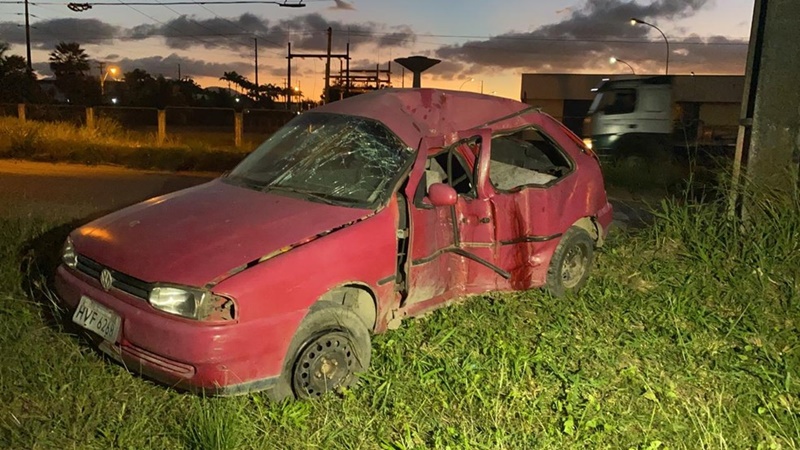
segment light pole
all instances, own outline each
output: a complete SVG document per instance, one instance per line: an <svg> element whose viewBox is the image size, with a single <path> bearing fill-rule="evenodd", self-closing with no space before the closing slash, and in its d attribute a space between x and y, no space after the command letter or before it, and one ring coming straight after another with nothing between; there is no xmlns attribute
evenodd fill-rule
<svg viewBox="0 0 800 450"><path fill-rule="evenodd" d="M474 78L470 78L462 83L461 84L458 89L459 90L461 90L465 84L475 81L475 79Z"/></svg>
<svg viewBox="0 0 800 450"><path fill-rule="evenodd" d="M109 73L115 76L118 73L119 69L115 66L109 66L107 70L105 70L100 79L101 95L104 95L104 87L105 81L109 74Z"/></svg>
<svg viewBox="0 0 800 450"><path fill-rule="evenodd" d="M669 73L669 65L670 49L669 42L666 36L661 29L654 25L636 18L631 18L630 21L631 25L634 26L638 24L646 25L651 27L657 30L662 36L666 44L666 55L665 74L668 75Z"/></svg>
<svg viewBox="0 0 800 450"><path fill-rule="evenodd" d="M636 75L634 68L627 62L625 61L612 56L609 60L609 61L612 65L618 63L618 62L626 65L631 71L633 75Z"/></svg>

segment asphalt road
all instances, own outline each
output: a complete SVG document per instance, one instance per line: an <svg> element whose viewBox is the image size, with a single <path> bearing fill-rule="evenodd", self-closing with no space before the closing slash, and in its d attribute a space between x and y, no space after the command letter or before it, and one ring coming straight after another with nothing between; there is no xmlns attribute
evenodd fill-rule
<svg viewBox="0 0 800 450"><path fill-rule="evenodd" d="M188 174L133 170L109 166L90 166L60 163L56 164L9 160L0 160L0 218L37 217L62 222L85 218L114 210L153 197L202 183L213 178L215 174Z"/></svg>
<svg viewBox="0 0 800 450"><path fill-rule="evenodd" d="M0 217L6 218L25 217L40 217L51 221L60 222L92 218L153 197L206 182L217 175L206 173L175 173L135 170L110 166L90 166L61 163L54 164L12 160L0 160ZM615 223L620 229L637 228L646 225L651 219L643 203L629 195L611 192L611 202L615 208Z"/></svg>

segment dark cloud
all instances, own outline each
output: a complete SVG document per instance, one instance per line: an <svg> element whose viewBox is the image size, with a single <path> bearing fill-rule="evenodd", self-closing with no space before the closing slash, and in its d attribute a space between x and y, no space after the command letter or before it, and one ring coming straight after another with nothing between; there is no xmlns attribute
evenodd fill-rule
<svg viewBox="0 0 800 450"><path fill-rule="evenodd" d="M627 70L627 68L614 68L607 63L609 56L616 56L636 66L643 73L656 73L663 70L666 57L665 43L656 31L645 25L631 26L629 20L635 17L663 27L671 20L687 17L712 4L711 0L658 0L645 4L624 0L586 0L582 6L563 12L568 16L559 22L542 26L530 32L512 32L482 40L475 40L456 45L443 46L435 52L435 58L462 63L465 71L458 74L484 72L491 68L524 70L536 72L571 72ZM717 37L702 39L693 35L688 42L672 42L671 69L684 72L743 72L748 47L745 40L733 41ZM444 77L447 67L441 67L438 72Z"/></svg>
<svg viewBox="0 0 800 450"><path fill-rule="evenodd" d="M121 31L120 27L111 25L97 19L60 18L34 22L31 28L31 42L33 47L51 50L58 43L63 41L85 43L108 44L118 37ZM3 41L13 44L25 45L25 37L24 28L13 22L0 22L0 35Z"/></svg>
<svg viewBox="0 0 800 450"><path fill-rule="evenodd" d="M143 24L127 29L111 25L96 19L61 19L43 20L36 23L31 33L33 46L50 49L60 41L74 41L83 44L108 44L114 40L137 41L153 38L161 38L169 48L184 50L195 47L224 48L247 53L253 49L253 37L258 37L259 47L284 51L288 42L292 42L293 50L325 51L327 44L326 28L333 28L333 50L343 53L349 40L352 51L364 46L377 44L384 47L400 48L406 47L415 42L416 36L409 26L389 26L372 22L352 24L328 19L317 13L308 14L274 22L245 12L242 16L230 18L215 17L203 19L185 15L157 24ZM14 22L0 22L0 34L3 40L13 44L25 44L24 29Z"/></svg>
<svg viewBox="0 0 800 450"><path fill-rule="evenodd" d="M356 10L356 9L352 4L347 2L343 0L334 0L335 4L335 5L330 7L329 9L336 10Z"/></svg>
<svg viewBox="0 0 800 450"><path fill-rule="evenodd" d="M333 47L335 51L344 51L348 39L353 50L368 44L374 44L377 39L381 45L392 47L403 47L415 42L415 35L409 27L389 27L382 24L371 23L350 24L339 21L331 21L315 13L278 21L274 23L250 14L244 14L238 18L228 19L221 18L201 19L190 16L181 16L161 24L148 24L135 27L126 33L125 39L136 40L162 36L169 47L177 49L187 49L194 46L202 46L208 48L252 48L252 36L258 36L260 46L277 49L284 49L288 42L292 42L293 50L325 51L327 44L326 30L330 27L334 30Z"/></svg>

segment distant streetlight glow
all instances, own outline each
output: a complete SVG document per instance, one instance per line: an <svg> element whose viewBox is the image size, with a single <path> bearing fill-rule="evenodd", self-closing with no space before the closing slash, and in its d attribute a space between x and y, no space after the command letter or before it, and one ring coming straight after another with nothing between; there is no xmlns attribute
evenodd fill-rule
<svg viewBox="0 0 800 450"><path fill-rule="evenodd" d="M634 69L629 63L625 61L612 56L609 60L610 64L612 64L613 65L617 63L621 63L627 66L631 71L634 76L636 74Z"/></svg>
<svg viewBox="0 0 800 450"><path fill-rule="evenodd" d="M661 34L666 44L666 53L665 74L668 75L669 73L669 67L670 47L669 42L666 36L661 29L656 26L652 24L636 18L631 18L630 22L632 26L636 26L638 24L646 25L655 29Z"/></svg>
<svg viewBox="0 0 800 450"><path fill-rule="evenodd" d="M469 78L469 79L465 81L459 86L458 90L461 90L465 84L475 81L475 79L473 78Z"/></svg>
<svg viewBox="0 0 800 450"><path fill-rule="evenodd" d="M104 87L106 79L110 73L114 78L120 70L117 66L109 66L101 75L100 79L101 95L105 95L105 91ZM104 66L101 64L101 68Z"/></svg>

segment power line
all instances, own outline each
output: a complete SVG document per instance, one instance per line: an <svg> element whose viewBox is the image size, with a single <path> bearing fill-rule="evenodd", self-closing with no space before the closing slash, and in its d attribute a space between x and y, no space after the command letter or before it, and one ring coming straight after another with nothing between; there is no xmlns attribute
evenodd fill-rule
<svg viewBox="0 0 800 450"><path fill-rule="evenodd" d="M238 44L242 45L244 42L234 40L232 37L219 33L209 27L208 27L197 21L193 22L198 26L202 28L207 30L217 36L222 37ZM180 13L174 9L170 7L167 3L159 1L160 0L154 0L159 4L163 6L174 13L180 17L184 17L185 15ZM196 4L198 3L192 2Z"/></svg>
<svg viewBox="0 0 800 450"><path fill-rule="evenodd" d="M182 31L149 15L139 10L130 4L126 3L121 0L116 0L121 4L126 6L140 14L171 29L175 30L177 32L182 34ZM207 45L214 46L216 45L200 38L194 37L194 39Z"/></svg>

